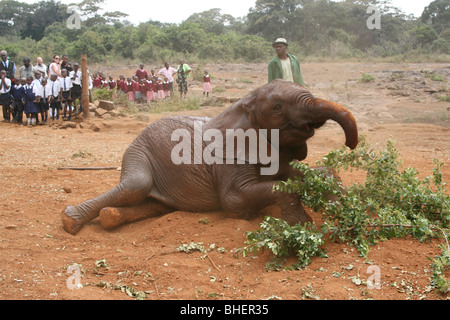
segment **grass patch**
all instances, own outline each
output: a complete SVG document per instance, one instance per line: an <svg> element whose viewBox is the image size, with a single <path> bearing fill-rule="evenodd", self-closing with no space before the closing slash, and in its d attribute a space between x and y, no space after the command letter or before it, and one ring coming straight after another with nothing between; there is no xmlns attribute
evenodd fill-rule
<svg viewBox="0 0 450 320"><path fill-rule="evenodd" d="M375 77L369 74L363 73L362 77L359 80L358 78L358 82L365 83L367 83L375 81L376 79Z"/></svg>
<svg viewBox="0 0 450 320"><path fill-rule="evenodd" d="M439 96L439 101L446 102L450 102L450 96L448 95L441 95L443 96Z"/></svg>
<svg viewBox="0 0 450 320"><path fill-rule="evenodd" d="M446 82L446 78L443 76L437 73L428 71L424 71L424 74L425 78L431 79L433 81L442 82Z"/></svg>

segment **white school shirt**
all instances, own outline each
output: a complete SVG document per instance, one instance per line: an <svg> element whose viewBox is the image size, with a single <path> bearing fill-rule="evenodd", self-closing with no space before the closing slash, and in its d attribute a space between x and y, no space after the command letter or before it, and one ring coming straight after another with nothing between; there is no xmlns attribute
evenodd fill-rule
<svg viewBox="0 0 450 320"><path fill-rule="evenodd" d="M34 79L32 83L32 85L36 87L38 90L38 95L41 97L43 97L43 88L39 79Z"/></svg>
<svg viewBox="0 0 450 320"><path fill-rule="evenodd" d="M45 93L45 97L47 100L49 96L50 97L52 93L52 83L53 83L52 81L48 81L46 85L43 88L43 93ZM44 96L41 97L44 98Z"/></svg>
<svg viewBox="0 0 450 320"><path fill-rule="evenodd" d="M64 78L62 76L59 80L61 85L61 90L62 88L63 92L65 91L69 91L73 86L72 81L68 76Z"/></svg>
<svg viewBox="0 0 450 320"><path fill-rule="evenodd" d="M54 82L50 80L47 85L50 86L50 95L48 96L53 95L54 97L58 97L61 89L61 84L59 80L54 81Z"/></svg>
<svg viewBox="0 0 450 320"><path fill-rule="evenodd" d="M88 86L88 90L92 90L93 86L93 84L91 76L89 76ZM82 78L81 76L80 82L81 88L82 86Z"/></svg>
<svg viewBox="0 0 450 320"><path fill-rule="evenodd" d="M76 74L76 79L71 81L73 82L71 83L73 84L79 85L81 86L82 73L81 70L78 70ZM71 71L69 75L69 78L72 79L75 75L75 71Z"/></svg>
<svg viewBox="0 0 450 320"><path fill-rule="evenodd" d="M4 94L5 93L10 92L11 86L11 80L9 78L5 78L5 81L6 85L10 88L6 89L6 88L2 82L2 88L0 90L0 94ZM1 83L1 78L0 81Z"/></svg>

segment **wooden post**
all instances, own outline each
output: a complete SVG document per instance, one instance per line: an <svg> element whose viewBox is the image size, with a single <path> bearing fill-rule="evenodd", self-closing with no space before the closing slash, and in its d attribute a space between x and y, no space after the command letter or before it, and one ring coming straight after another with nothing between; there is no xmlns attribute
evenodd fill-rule
<svg viewBox="0 0 450 320"><path fill-rule="evenodd" d="M81 55L81 60L82 82L82 97L83 117L85 118L89 118L89 77L87 65L87 56L88 55L85 54Z"/></svg>

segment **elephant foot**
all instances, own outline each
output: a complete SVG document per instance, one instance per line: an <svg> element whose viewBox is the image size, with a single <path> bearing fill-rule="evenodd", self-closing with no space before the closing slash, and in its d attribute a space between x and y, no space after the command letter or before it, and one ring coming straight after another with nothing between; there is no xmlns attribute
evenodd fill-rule
<svg viewBox="0 0 450 320"><path fill-rule="evenodd" d="M139 204L131 206L125 207L107 207L102 209L99 214L99 219L102 226L106 229L112 229L119 226L124 224L133 222L152 217L154 217L174 211L174 209L163 204L154 199L150 198L145 200Z"/></svg>
<svg viewBox="0 0 450 320"><path fill-rule="evenodd" d="M304 213L286 214L282 214L282 219L286 221L288 224L292 226L298 224L298 223L302 224L306 224L308 222L313 222L313 221L309 215L305 212Z"/></svg>
<svg viewBox="0 0 450 320"><path fill-rule="evenodd" d="M74 235L80 231L84 225L84 222L83 222L81 217L77 212L76 208L73 206L67 206L61 213L61 217L63 225L63 228L69 233L73 235Z"/></svg>
<svg viewBox="0 0 450 320"><path fill-rule="evenodd" d="M100 211L99 218L101 224L104 229L112 229L121 225L125 222L124 215L121 213L119 208L111 207L106 207L108 208L104 208Z"/></svg>
<svg viewBox="0 0 450 320"><path fill-rule="evenodd" d="M297 196L294 196L285 203L282 209L282 214L281 218L287 222L291 225L294 225L299 223L304 224L308 222L313 222L312 218L305 211L301 202Z"/></svg>

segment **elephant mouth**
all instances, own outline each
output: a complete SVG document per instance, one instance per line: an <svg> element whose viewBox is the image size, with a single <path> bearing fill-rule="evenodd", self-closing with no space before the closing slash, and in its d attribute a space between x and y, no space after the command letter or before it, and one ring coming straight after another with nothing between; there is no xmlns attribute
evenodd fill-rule
<svg viewBox="0 0 450 320"><path fill-rule="evenodd" d="M298 125L293 123L292 121L288 121L283 127L282 129L286 129L295 132L300 132L304 135L314 135L315 129L317 129L321 127L325 122L316 123L312 122L308 122L303 124Z"/></svg>

